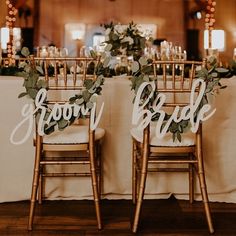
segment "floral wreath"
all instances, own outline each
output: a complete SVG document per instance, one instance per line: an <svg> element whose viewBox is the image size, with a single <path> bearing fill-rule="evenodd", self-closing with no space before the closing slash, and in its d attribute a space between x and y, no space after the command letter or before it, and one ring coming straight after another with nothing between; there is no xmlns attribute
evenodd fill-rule
<svg viewBox="0 0 236 236"><path fill-rule="evenodd" d="M132 56L133 60L131 66L131 90L134 90L135 96L140 86L143 82L150 82L156 79L151 76L152 72L152 64L153 60L144 55L143 53L147 43L152 40L152 39L143 33L140 29L138 25L132 22L127 25L114 24L112 23L103 25L105 29L105 45L104 52L101 53L101 60L97 65L94 72L98 78L98 82L86 79L85 84L85 88L81 94L77 94L69 99L70 103L75 103L84 104L85 107L94 102L93 95L95 94L100 95L102 90L102 86L104 83L104 76L108 68L114 68L116 61L114 64L114 57L121 55ZM218 68L216 59L212 57L208 59L207 67L200 70L197 74L197 78L203 79L206 83L206 89L200 105L200 109L204 104L208 103L208 94L215 94L220 89L226 88L220 84L221 74L227 74L229 70L222 68ZM40 74L42 74L42 68L39 66L34 66L30 63L25 62L19 66L24 69L23 70L20 75L24 77L24 86L26 90L25 92L20 94L19 98L27 95L34 100L38 91L42 88L47 88L48 86L45 80L40 79ZM177 138L181 143L181 134L185 132L188 128L191 121L188 120L178 122L172 121L172 122L167 132L171 132L174 140ZM49 134L53 132L57 126L59 130L62 130L73 123L78 117L73 117L69 120L65 120L62 118L58 121L53 121L45 127L45 134ZM29 52L27 48L22 48L22 53L25 57L29 57ZM144 97L149 94L148 88L145 88L142 96ZM170 115L166 114L164 122L169 119ZM150 102L154 100L158 93L156 92ZM153 117L152 121L158 120L158 116ZM91 56L96 57L96 53L92 51ZM48 115L52 111L48 108ZM150 104L150 109L152 109Z"/></svg>

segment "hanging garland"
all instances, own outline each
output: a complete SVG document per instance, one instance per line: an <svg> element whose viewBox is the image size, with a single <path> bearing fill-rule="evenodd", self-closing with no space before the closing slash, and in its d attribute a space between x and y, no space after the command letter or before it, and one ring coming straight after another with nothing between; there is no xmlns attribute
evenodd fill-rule
<svg viewBox="0 0 236 236"><path fill-rule="evenodd" d="M108 59L106 64L109 65L110 59L114 56L120 55L124 54L128 56L133 55L133 61L131 66L132 74L131 79L132 85L131 89L134 90L136 96L138 90L141 85L145 82L150 82L158 79L153 77L153 71L152 64L153 60L143 55L145 47L148 41L152 40L148 35L144 35L137 25L132 22L127 26L115 25L112 23L104 26L106 30L105 34L106 36L106 44L107 42L106 50L110 53L104 53L110 55ZM208 60L206 68L202 68L198 72L196 76L197 78L202 79L206 82L206 88L201 102L198 110L195 115L197 117L199 111L204 104L208 103L208 95L214 95L220 89L226 88L220 82L222 75L225 75L229 73L229 70L224 68L218 68L216 58L210 57ZM183 120L179 122L172 121L167 131L168 132L172 133L173 140L177 139L181 143L181 134L189 130L190 124L190 120ZM158 94L158 91L155 91L153 97L149 100L149 104L147 104L148 109L153 112L152 104ZM150 93L150 88L146 87L142 94L143 102ZM164 119L164 123L168 121L171 115L170 114L166 114ZM156 121L160 118L158 113L157 115L152 117L152 121Z"/></svg>
<svg viewBox="0 0 236 236"><path fill-rule="evenodd" d="M39 65L34 65L31 60L26 60L25 62L21 62L19 66L23 71L17 74L25 79L23 85L25 89L25 92L23 92L17 97L19 98L27 96L35 102L36 97L38 93L42 88L48 90L48 85L46 80L40 77L44 74L42 67ZM104 83L104 78L102 74L103 67L100 61L94 69L94 73L97 80L85 79L84 84L84 88L77 94L76 94L69 99L69 104L75 104L79 106L84 108L84 110L88 109L90 111L96 101L97 95L100 95L102 90L102 86ZM70 119L66 119L62 116L59 120L55 120L51 114L53 110L47 104L46 99L42 105L46 109L46 113L44 117L45 121L48 117L52 117L49 122L45 123L44 128L44 133L49 134L53 132L58 129L61 130L65 129L68 126L74 123L74 121L80 118L83 118L83 113L80 111L77 116L73 116L72 115ZM24 57L29 58L29 51L27 48L23 48L21 52ZM36 118L40 116L42 110L39 110L34 114Z"/></svg>
<svg viewBox="0 0 236 236"><path fill-rule="evenodd" d="M116 26L112 23L103 25L105 29L106 45L104 51L101 55L101 60L94 69L97 79L96 81L88 80L85 81L85 89L79 94L77 94L70 98L70 103L76 103L91 108L91 105L95 102L94 95L100 95L102 90L102 86L104 82L104 76L109 68L114 68L117 63L116 56L122 55L134 57L131 66L131 84L132 82L131 89L135 91L135 96L142 83L158 80L153 75L152 64L153 60L143 55L146 44L152 39L144 34L137 25L132 22L126 26L118 24ZM206 89L199 108L208 102L208 94L215 94L220 89L226 88L220 84L221 74L227 74L229 71L223 68L218 68L216 59L212 57L208 59L207 67L200 70L197 74L197 78L203 79L206 83ZM41 88L47 88L48 86L45 81L40 78L40 74L42 73L42 68L39 66L33 66L29 61L20 65L23 70L21 74L24 78L24 86L26 91L18 96L21 97L26 95L34 100L38 92ZM181 134L185 132L190 126L190 120L186 120L178 122L172 121L168 130L171 134L172 132L173 140L178 139L181 143ZM58 121L52 120L45 128L45 134L50 134L57 129L62 130L73 123L77 118L81 117L81 113L78 117L73 117L69 120L62 119ZM157 90L149 102L148 106L150 110L152 109L151 105L158 94ZM145 88L142 95L144 97L148 96L150 92L148 88ZM22 54L27 57L29 56L29 51L23 48ZM170 114L165 114L164 123L170 118ZM47 109L47 116L49 116L51 111L50 108L45 105ZM152 121L158 120L159 116L153 116ZM91 52L91 55L96 56L95 52Z"/></svg>

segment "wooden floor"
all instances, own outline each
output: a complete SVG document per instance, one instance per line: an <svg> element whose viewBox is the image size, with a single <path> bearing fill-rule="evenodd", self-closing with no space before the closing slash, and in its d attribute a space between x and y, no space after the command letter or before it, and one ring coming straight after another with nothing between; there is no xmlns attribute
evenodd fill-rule
<svg viewBox="0 0 236 236"><path fill-rule="evenodd" d="M102 211L104 228L100 231L97 230L96 225L94 206L92 201L71 201L45 201L42 206L37 206L34 224L34 229L31 233L27 231L27 225L29 206L29 202L27 201L0 204L0 236L11 235L38 235L42 236L55 235L74 235L78 236L83 235L95 235L120 236L133 235L130 230L134 208L131 201L123 200L102 200ZM188 201L181 201L177 200L173 197L167 200L145 200L142 209L140 225L138 235L163 235L167 236L192 235L196 235L200 236L209 235L201 202L196 202L191 206ZM229 235L236 236L236 204L216 203L211 203L214 224L215 226L215 235Z"/></svg>

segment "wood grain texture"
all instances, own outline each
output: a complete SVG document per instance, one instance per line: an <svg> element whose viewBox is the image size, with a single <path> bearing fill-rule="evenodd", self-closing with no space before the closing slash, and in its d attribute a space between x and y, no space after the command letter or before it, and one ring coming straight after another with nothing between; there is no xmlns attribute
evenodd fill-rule
<svg viewBox="0 0 236 236"><path fill-rule="evenodd" d="M31 233L27 231L27 224L29 209L29 202L25 201L0 204L0 236L11 235L22 236L33 235L41 235L45 236L52 235L96 235L123 236L134 235L131 231L131 225L134 207L131 201L123 200L102 200L102 214L104 227L101 231L97 230L94 205L93 201L82 200L84 201L46 201L40 206L36 206L36 213L34 229ZM178 236L183 235L200 236L209 235L201 202L196 202L191 206L188 201L177 200L173 197L167 200L145 200L143 204L141 215L142 215L139 230L137 235L173 235ZM215 225L215 235L223 236L226 235L236 235L236 204L218 203L211 203L212 212Z"/></svg>

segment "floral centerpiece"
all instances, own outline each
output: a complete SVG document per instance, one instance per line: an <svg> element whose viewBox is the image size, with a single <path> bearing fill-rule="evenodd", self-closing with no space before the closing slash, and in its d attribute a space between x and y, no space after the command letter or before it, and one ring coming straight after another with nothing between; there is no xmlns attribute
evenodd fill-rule
<svg viewBox="0 0 236 236"><path fill-rule="evenodd" d="M106 50L110 50L111 56L124 55L129 56L133 56L134 60L138 60L140 56L142 56L144 49L145 48L148 35L145 35L140 29L137 25L132 22L127 25L123 25L119 24L115 25L113 23L107 24L104 25L105 31L105 42L107 46Z"/></svg>
<svg viewBox="0 0 236 236"><path fill-rule="evenodd" d="M153 60L144 55L144 50L146 45L150 39L150 37L145 36L143 32L139 29L137 25L132 22L128 25L114 25L113 23L104 25L105 29L106 41L106 45L104 54L102 56L104 62L103 66L106 67L112 66L111 61L113 56L122 55L133 56L133 61L131 65L131 83L132 81L131 89L135 91L135 96L141 84L145 82L150 82L157 79L153 75L153 70L152 64ZM206 83L206 89L204 95L200 104L199 110L204 104L208 103L208 96L217 93L221 89L225 88L220 81L222 75L226 75L230 71L224 68L219 68L217 63L216 58L212 57L208 59L207 66L199 70L197 74L197 78L203 79ZM181 142L181 134L186 131L190 124L190 120L183 120L185 121L178 122L172 121L168 130L168 132L171 132L174 140L177 138ZM150 104L147 104L148 109L152 110L152 101L154 101L158 94L157 90L150 101ZM150 93L150 88L146 87L142 95L143 98L147 97ZM166 114L164 122L168 120L170 116L169 114ZM158 116L152 118L153 121L158 120Z"/></svg>

